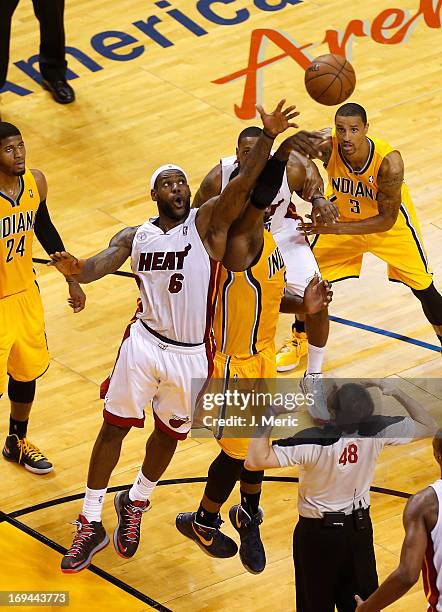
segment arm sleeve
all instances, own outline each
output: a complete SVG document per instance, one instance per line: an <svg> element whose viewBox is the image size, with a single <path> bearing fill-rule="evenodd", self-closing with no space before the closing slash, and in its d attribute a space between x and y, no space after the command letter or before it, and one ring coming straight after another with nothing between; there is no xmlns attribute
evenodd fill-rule
<svg viewBox="0 0 442 612"><path fill-rule="evenodd" d="M51 254L57 251L64 251L65 247L57 230L53 224L50 217L46 202L44 199L40 204L36 214L34 229L35 235L47 254Z"/></svg>
<svg viewBox="0 0 442 612"><path fill-rule="evenodd" d="M276 196L281 186L287 163L287 160L283 161L276 159L274 155L267 161L266 165L258 178L250 198L252 205L261 210L263 210L269 206Z"/></svg>

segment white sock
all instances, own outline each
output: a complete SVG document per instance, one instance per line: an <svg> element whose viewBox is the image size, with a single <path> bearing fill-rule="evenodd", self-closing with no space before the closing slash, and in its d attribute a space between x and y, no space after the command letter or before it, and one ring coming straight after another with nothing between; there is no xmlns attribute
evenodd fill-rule
<svg viewBox="0 0 442 612"><path fill-rule="evenodd" d="M137 500L140 501L145 501L149 500L156 486L158 481L153 482L146 478L140 467L140 469L132 487L129 491L129 498L133 501Z"/></svg>
<svg viewBox="0 0 442 612"><path fill-rule="evenodd" d="M87 486L83 505L83 509L82 513L85 518L90 522L92 521L101 522L101 515L107 488L99 490L91 489L90 490Z"/></svg>
<svg viewBox="0 0 442 612"><path fill-rule="evenodd" d="M322 366L325 354L325 347L317 347L308 343L308 363L306 372L307 374L318 373L322 373Z"/></svg>

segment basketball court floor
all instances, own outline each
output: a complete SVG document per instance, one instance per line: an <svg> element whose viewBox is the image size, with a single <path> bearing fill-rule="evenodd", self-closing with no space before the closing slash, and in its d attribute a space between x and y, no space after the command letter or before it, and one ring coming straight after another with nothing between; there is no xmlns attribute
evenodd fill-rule
<svg viewBox="0 0 442 612"><path fill-rule="evenodd" d="M165 2L68 0L66 8L66 30L76 103L59 107L38 84L30 57L38 51L38 27L30 0L22 0L14 16L9 89L1 95L1 116L21 128L27 147L28 165L43 170L49 183L48 207L69 251L83 258L102 249L117 231L128 225L138 225L154 212L146 181L158 165L172 161L186 168L193 192L219 157L233 154L238 131L255 123L254 104L260 101L269 110L283 97L298 106L300 128L313 129L331 126L335 109L318 104L309 98L302 83L308 59L330 51L343 54L353 63L358 81L351 101L361 103L369 113L370 133L395 145L404 157L407 181L417 210L436 285L442 290L442 185L440 175L442 95L440 42L442 5L437 0L357 1L237 0L223 2L172 0ZM35 263L46 312L47 335L52 357L51 367L39 383L30 425L30 437L56 465L53 474L37 477L15 464L1 463L0 530L0 591L68 591L70 609L139 611L148 609L232 611L294 610L294 586L291 545L292 530L297 518L297 470L269 471L262 498L266 518L261 528L268 559L266 570L257 577L246 572L237 556L226 561L209 558L175 530L175 514L197 508L208 466L218 451L215 441L191 437L181 444L153 499L152 510L144 517L140 548L135 558L124 562L110 546L94 558L95 567L78 575L64 575L58 570L63 550L70 545L81 503L90 452L102 419L98 387L111 369L126 323L132 314L137 296L136 284L125 276L111 276L87 287L87 310L74 316L66 304L66 284L56 271ZM437 339L408 288L387 281L384 263L367 256L360 277L334 285L332 323L324 369L327 376L358 377L396 376L408 380L409 393L423 401L436 416L440 410L442 395L429 391L428 379L440 379L441 361ZM403 534L401 516L407 496L440 477L427 440L385 451L376 471L372 503L378 570L381 580L397 565ZM131 430L110 484L115 490L130 485L143 457L145 440L153 422L149 415L144 430ZM420 581L407 596L389 608L396 612L426 610ZM106 500L103 522L111 535L115 519L111 492ZM278 343L288 334L290 315L282 315L278 327ZM0 437L7 435L8 400L3 398ZM302 377L305 362L286 378ZM36 243L34 257L45 261L46 255ZM240 499L236 489L225 509ZM225 523L225 532L236 538L233 528Z"/></svg>

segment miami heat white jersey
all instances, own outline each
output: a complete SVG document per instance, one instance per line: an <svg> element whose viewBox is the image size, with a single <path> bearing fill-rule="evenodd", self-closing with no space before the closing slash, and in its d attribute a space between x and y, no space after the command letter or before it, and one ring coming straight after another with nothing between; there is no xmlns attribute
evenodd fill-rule
<svg viewBox="0 0 442 612"><path fill-rule="evenodd" d="M431 540L428 544L423 566L422 571L425 592L429 605L428 612L442 612L442 480L438 480L430 485L434 490L438 499L438 518L435 526L431 532Z"/></svg>
<svg viewBox="0 0 442 612"><path fill-rule="evenodd" d="M209 256L199 236L195 222L197 209L192 209L183 223L165 233L150 219L140 226L134 237L131 256L131 267L138 280L142 304L142 310L136 315L155 332L168 339L179 343L194 344L202 343L209 338L212 322L215 277L218 266Z"/></svg>
<svg viewBox="0 0 442 612"><path fill-rule="evenodd" d="M270 231L274 234L282 229L284 220L287 216L291 218L296 218L296 209L293 203L289 206L292 200L292 196L288 182L287 173L285 170L281 187L271 205L270 220ZM236 155L220 159L222 174L222 191L229 181L232 173L239 166ZM294 193L293 199L297 197Z"/></svg>

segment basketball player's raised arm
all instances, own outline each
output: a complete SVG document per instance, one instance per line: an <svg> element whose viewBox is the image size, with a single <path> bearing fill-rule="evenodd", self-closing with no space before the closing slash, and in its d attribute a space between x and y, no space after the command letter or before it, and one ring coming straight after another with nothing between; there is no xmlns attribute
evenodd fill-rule
<svg viewBox="0 0 442 612"><path fill-rule="evenodd" d="M276 152L267 161L262 171L256 181L247 204L228 232L226 251L223 261L224 266L231 271L242 271L248 268L257 257L262 249L265 213L280 189L286 169L288 174L288 163L293 150L292 137L287 137L279 146ZM299 161L295 160L296 168L291 168L292 184L301 189L305 179L305 168ZM296 312L304 312L302 309Z"/></svg>
<svg viewBox="0 0 442 612"><path fill-rule="evenodd" d="M57 252L51 255L52 262L48 265L53 265L66 276L73 276L79 283L88 283L99 279L118 270L131 254L132 244L134 236L139 226L126 228L118 232L110 241L108 248L93 256L86 259L79 259L67 252Z"/></svg>
<svg viewBox="0 0 442 612"><path fill-rule="evenodd" d="M405 537L402 547L399 566L388 577L374 593L364 602L360 597L356 596L357 605L356 612L377 612L387 607L404 595L417 581L421 571L428 543L428 532L434 528L435 522L432 526L427 524L432 512L436 517L435 506L437 502L437 498L433 489L429 487L409 499L404 512L403 520L405 531Z"/></svg>
<svg viewBox="0 0 442 612"><path fill-rule="evenodd" d="M192 208L198 208L208 200L220 194L222 184L221 167L220 163L208 173L201 183L201 184L193 199Z"/></svg>
<svg viewBox="0 0 442 612"><path fill-rule="evenodd" d="M219 262L223 259L226 247L227 234L234 221L238 218L257 179L264 167L269 157L274 139L289 127L299 127L295 124L289 122L300 113L294 111L295 106L290 106L283 110L285 100L281 100L272 113L267 114L262 107L257 106L263 123L263 131L255 145L249 153L237 176L231 180L219 196L208 201L199 209L196 221L198 231L205 246L210 256Z"/></svg>

